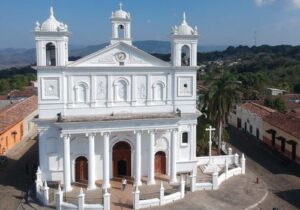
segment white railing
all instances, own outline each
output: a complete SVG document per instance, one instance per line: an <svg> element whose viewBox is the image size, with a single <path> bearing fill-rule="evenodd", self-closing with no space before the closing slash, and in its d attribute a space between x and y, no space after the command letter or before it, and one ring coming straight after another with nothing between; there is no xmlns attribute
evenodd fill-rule
<svg viewBox="0 0 300 210"><path fill-rule="evenodd" d="M214 156L214 160L218 163L224 162L225 164L225 169L223 173L219 176L219 174L217 171L212 174L212 181L210 182L198 183L196 181L196 176L194 175L190 176L191 191L193 192L199 190L217 190L220 184L226 180L234 176L238 175L245 174L246 164L246 160L243 153L242 156L239 160L239 158L238 153L234 155L218 156ZM206 157L202 157L198 159L198 163L205 160L209 160L210 159ZM236 167L234 168L229 170L229 165L233 165Z"/></svg>
<svg viewBox="0 0 300 210"><path fill-rule="evenodd" d="M226 160L228 163L229 164L236 164L236 158L237 154L233 154L235 155L227 155L215 156L211 156L211 160L213 164L220 165L225 165ZM209 162L209 157L207 156L203 157L197 157L197 166L204 165L208 164Z"/></svg>
<svg viewBox="0 0 300 210"><path fill-rule="evenodd" d="M110 210L110 194L109 194L106 189L105 192L103 196L103 205L101 204L86 204L85 201L85 195L83 192L82 187L78 196L78 202L77 204L73 204L69 203L63 201L63 193L61 190L60 185L56 194L56 209L59 210Z"/></svg>
<svg viewBox="0 0 300 210"><path fill-rule="evenodd" d="M133 193L133 209L135 210L143 208L150 208L156 206L162 206L167 204L172 203L180 199L184 198L185 194L185 182L183 179L183 177L181 177L179 191L169 195L165 195L163 183L161 181L161 185L159 194L159 198L148 199L144 200L140 200L140 192L138 188L139 187L136 187L134 192Z"/></svg>
<svg viewBox="0 0 300 210"><path fill-rule="evenodd" d="M39 167L38 168L36 174L37 179L36 180L35 182L36 198L45 206L49 205L49 187L47 185L47 181L46 181L43 183L41 176L41 171Z"/></svg>

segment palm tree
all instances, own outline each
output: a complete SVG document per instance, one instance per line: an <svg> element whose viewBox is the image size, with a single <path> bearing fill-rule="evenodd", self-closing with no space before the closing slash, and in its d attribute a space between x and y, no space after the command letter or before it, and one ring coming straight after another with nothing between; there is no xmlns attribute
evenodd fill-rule
<svg viewBox="0 0 300 210"><path fill-rule="evenodd" d="M209 86L209 90L206 94L204 98L204 108L208 118L216 127L218 132L217 131L218 141L218 153L221 153L222 132L223 132L224 125L227 119L231 109L233 106L239 99L240 94L239 91L240 82L236 80L236 78L231 74L227 72L222 73L216 77L211 79Z"/></svg>

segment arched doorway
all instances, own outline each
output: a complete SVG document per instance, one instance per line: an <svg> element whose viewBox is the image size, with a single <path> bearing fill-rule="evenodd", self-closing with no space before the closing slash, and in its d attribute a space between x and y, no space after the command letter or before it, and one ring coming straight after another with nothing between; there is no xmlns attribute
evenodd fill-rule
<svg viewBox="0 0 300 210"><path fill-rule="evenodd" d="M155 154L155 173L162 174L166 174L166 155L165 153L160 151Z"/></svg>
<svg viewBox="0 0 300 210"><path fill-rule="evenodd" d="M116 177L128 176L129 178L131 175L131 147L127 142L123 142L123 141L115 144L113 148L113 176Z"/></svg>
<svg viewBox="0 0 300 210"><path fill-rule="evenodd" d="M75 181L78 182L86 182L88 179L88 162L87 158L86 158L82 156L81 156L76 159L75 168Z"/></svg>

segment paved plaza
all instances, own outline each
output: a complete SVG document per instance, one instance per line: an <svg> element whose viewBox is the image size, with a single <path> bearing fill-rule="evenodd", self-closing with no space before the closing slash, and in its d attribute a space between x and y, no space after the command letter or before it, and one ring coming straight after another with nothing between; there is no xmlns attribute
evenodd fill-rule
<svg viewBox="0 0 300 210"><path fill-rule="evenodd" d="M282 210L293 210L300 209L300 167L292 162L287 160L275 153L271 149L264 146L252 136L248 135L244 131L240 131L232 127L230 127L229 131L231 138L230 144L239 154L241 150L245 154L247 161L247 169L253 172L262 180L266 183L269 192L267 197L262 204L258 205L260 209L271 209L276 208Z"/></svg>
<svg viewBox="0 0 300 210"><path fill-rule="evenodd" d="M287 210L300 209L299 196L300 182L298 170L294 165L287 164L283 164L280 159L272 154L265 151L250 141L239 142L238 139L246 138L243 133L236 131L231 131L232 140L231 143L234 147L234 151L241 151L245 152L247 161L247 175L234 177L223 183L218 191L201 191L193 193L187 193L185 199L163 207L153 209L223 209L245 209L261 200L264 196L267 188L268 193L266 199L254 209L271 209L275 207ZM14 210L17 209L52 209L55 207L42 207L33 201L29 200L29 204L25 203L25 193L28 188L27 184L31 178L26 173L25 167L27 163L34 163L37 159L37 144L35 140L28 140L20 143L8 153L9 163L6 169L0 172L0 209ZM120 181L112 182L112 209L132 209L132 186L129 184L124 192L120 191ZM98 203L102 202L102 192L99 188L97 191L91 192L87 191L87 203ZM149 198L157 196L159 185L148 188L143 187L140 189L142 193L141 198ZM75 188L72 195L68 196L74 203L79 192L79 188ZM255 184L257 175L259 178L259 184ZM169 185L165 184L166 188Z"/></svg>

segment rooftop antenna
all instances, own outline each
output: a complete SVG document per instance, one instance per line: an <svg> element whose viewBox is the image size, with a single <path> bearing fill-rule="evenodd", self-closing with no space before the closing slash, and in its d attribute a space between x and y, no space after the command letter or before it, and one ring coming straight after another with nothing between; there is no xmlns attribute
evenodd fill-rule
<svg viewBox="0 0 300 210"><path fill-rule="evenodd" d="M254 34L254 45L256 48L257 44L257 31L255 29Z"/></svg>

